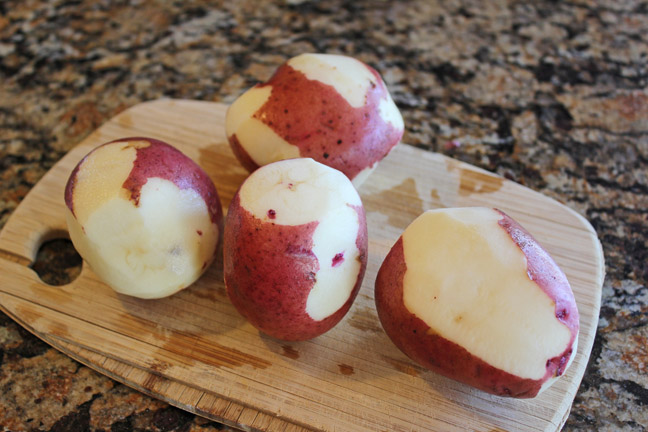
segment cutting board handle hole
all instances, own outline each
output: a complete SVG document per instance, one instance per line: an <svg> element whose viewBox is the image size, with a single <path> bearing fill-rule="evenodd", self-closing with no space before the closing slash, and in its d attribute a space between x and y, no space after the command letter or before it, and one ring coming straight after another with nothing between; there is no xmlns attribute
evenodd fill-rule
<svg viewBox="0 0 648 432"><path fill-rule="evenodd" d="M65 233L51 233L45 237L39 248L34 261L29 267L36 272L41 280L46 284L56 286L65 285L71 283L80 275L82 267L82 258L75 249L71 241L67 238L60 238L68 235Z"/></svg>

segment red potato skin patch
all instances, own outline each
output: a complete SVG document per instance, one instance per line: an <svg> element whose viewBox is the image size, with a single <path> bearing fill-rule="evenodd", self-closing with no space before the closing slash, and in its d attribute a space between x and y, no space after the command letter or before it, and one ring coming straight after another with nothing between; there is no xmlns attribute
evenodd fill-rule
<svg viewBox="0 0 648 432"><path fill-rule="evenodd" d="M138 206L141 189L150 178L161 178L173 182L180 190L191 189L197 192L203 199L208 209L212 223L218 224L222 219L222 208L218 194L212 181L202 168L191 159L172 146L162 141L150 138L131 137L112 142L149 141L149 146L136 149L136 158L133 164L133 168L121 187L130 192L130 199Z"/></svg>
<svg viewBox="0 0 648 432"><path fill-rule="evenodd" d="M238 193L232 201L227 217L224 239L224 276L228 294L234 306L256 328L273 337L284 340L299 340L309 338L323 323L303 322L309 318L304 316L307 296L314 284L319 265L312 251L312 234L317 226L317 222L296 226L283 226L265 222L255 217L240 205ZM309 333L304 331L305 326L309 328Z"/></svg>
<svg viewBox="0 0 648 432"><path fill-rule="evenodd" d="M360 227L356 239L356 246L359 252L359 254L357 258L361 265L356 282L349 299L344 306L346 308L345 313L350 307L358 293L362 285L367 266L368 252L368 229L366 221L366 215L363 205L356 206L350 205L357 213Z"/></svg>
<svg viewBox="0 0 648 432"><path fill-rule="evenodd" d="M502 227L521 250L527 259L527 271L529 278L539 286L555 303L555 317L568 328L571 334L570 342L562 354L547 361L547 376L559 376L563 374L571 356L576 354L571 351L579 330L579 313L571 287L564 273L548 253L524 227L501 210L495 209L503 218L497 223Z"/></svg>
<svg viewBox="0 0 648 432"><path fill-rule="evenodd" d="M386 333L400 350L417 363L437 373L495 395L519 398L531 398L536 396L542 385L543 380L523 379L492 366L470 353L465 349L435 333L425 322L418 318L405 307L403 301L403 280L407 267L405 261L402 236L395 244L385 259L377 275L375 289L375 299L379 318Z"/></svg>
<svg viewBox="0 0 648 432"><path fill-rule="evenodd" d="M241 144L236 134L232 134L228 139L232 151L239 162L244 168L250 172L252 172L259 168L259 165L255 163Z"/></svg>
<svg viewBox="0 0 648 432"><path fill-rule="evenodd" d="M75 217L76 219L76 215L74 211L73 196L74 198L74 189L76 185L79 170L82 164L84 163L88 156L86 155L75 167L71 173L66 184L64 195L65 202L67 206Z"/></svg>
<svg viewBox="0 0 648 432"><path fill-rule="evenodd" d="M366 96L366 102L363 107L354 108L331 86L315 80L310 80L301 72L286 64L280 66L268 82L257 86L272 86L271 97L253 116L267 125L288 143L299 147L301 157L308 157L339 170L352 179L361 171L384 158L403 136L403 130L397 129L380 117L377 108L381 99L386 97L388 92L378 73L372 68L366 65L374 77L371 87Z"/></svg>
<svg viewBox="0 0 648 432"><path fill-rule="evenodd" d="M269 336L286 341L308 340L325 333L338 323L348 311L359 290L366 267L366 258L364 258L358 278L350 297L339 310L321 321L312 320L305 311L308 296L315 283L319 264L312 250L312 236L319 222L313 222L297 226L284 226L261 220L242 208L238 193L232 201L228 212L224 237L224 276L229 298L238 311L255 327ZM366 229L360 230L356 242L365 247L360 252L366 257L367 237Z"/></svg>

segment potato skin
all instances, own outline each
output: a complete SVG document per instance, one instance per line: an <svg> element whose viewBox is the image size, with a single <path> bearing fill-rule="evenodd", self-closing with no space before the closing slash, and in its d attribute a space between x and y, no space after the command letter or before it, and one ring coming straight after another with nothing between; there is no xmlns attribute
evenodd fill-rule
<svg viewBox="0 0 648 432"><path fill-rule="evenodd" d="M378 72L369 66L365 65L375 77L372 87L368 92L365 105L359 108L354 108L332 87L318 81L310 80L301 72L284 63L277 70L270 80L255 87L272 86L271 98L252 116L264 123L288 143L299 147L300 157L307 157L339 170L352 179L359 173L384 158L401 139L403 132L381 118L378 112L379 101L388 91ZM230 138L230 144L234 153L245 168L251 171L259 167L246 153L234 133Z"/></svg>
<svg viewBox="0 0 648 432"><path fill-rule="evenodd" d="M504 217L499 221L499 225L505 230L527 258L527 268L529 277L551 298L556 302L555 310L557 319L568 327L572 335L572 344L579 330L579 313L572 290L565 275L546 251L523 226L500 210L494 209ZM566 352L561 356L551 361L556 361L555 368L561 376L570 354Z"/></svg>
<svg viewBox="0 0 648 432"><path fill-rule="evenodd" d="M495 395L519 398L534 398L542 388L542 384L550 378L562 374L572 354L572 346L578 330L578 314L574 298L568 284L567 289L559 290L557 285L567 282L564 275L547 254L523 227L500 211L504 216L499 225L509 233L517 245L527 254L530 275L535 275L535 281L557 302L557 318L566 324L572 333L572 338L568 347L563 354L548 361L545 377L537 380L521 378L490 365L483 360L471 354L467 350L435 333L425 322L418 318L405 307L403 299L403 281L407 266L405 262L402 236L395 244L386 257L377 275L375 286L375 299L378 315L385 332L399 349L417 363L437 373Z"/></svg>
<svg viewBox="0 0 648 432"><path fill-rule="evenodd" d="M224 276L229 298L238 311L253 325L265 334L278 339L290 341L308 340L325 333L338 323L348 311L359 291L366 267L367 234L365 225L360 227L356 242L361 254L361 266L357 280L348 299L340 309L321 321L315 321L306 314L306 300L315 282L319 264L313 252L312 236L319 222L313 222L296 226L284 226L266 222L255 217L240 205L238 193L231 202L227 217L224 238ZM360 220L364 221L364 209L353 207L360 213Z"/></svg>
<svg viewBox="0 0 648 432"><path fill-rule="evenodd" d="M245 149L241 144L236 134L233 134L229 139L229 143L233 153L239 162L244 168L250 172L252 172L259 168L259 165L255 163L253 159L249 155Z"/></svg>

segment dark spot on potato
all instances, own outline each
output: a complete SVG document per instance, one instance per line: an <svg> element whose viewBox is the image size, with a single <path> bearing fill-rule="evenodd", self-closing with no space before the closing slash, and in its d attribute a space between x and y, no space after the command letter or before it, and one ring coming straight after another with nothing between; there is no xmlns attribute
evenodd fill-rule
<svg viewBox="0 0 648 432"><path fill-rule="evenodd" d="M269 209L267 213L268 217L268 218L273 219L277 218L276 217L276 211L273 209Z"/></svg>
<svg viewBox="0 0 648 432"><path fill-rule="evenodd" d="M201 230L196 230L197 234L200 236L204 235L203 234L203 231Z"/></svg>
<svg viewBox="0 0 648 432"><path fill-rule="evenodd" d="M323 155L323 156L326 160L329 156L329 154L325 152Z"/></svg>
<svg viewBox="0 0 648 432"><path fill-rule="evenodd" d="M563 309L556 313L556 317L560 320L562 320L567 317L567 313L566 309Z"/></svg>
<svg viewBox="0 0 648 432"><path fill-rule="evenodd" d="M332 260L332 266L335 267L341 264L344 260L344 252L340 252L335 255Z"/></svg>
<svg viewBox="0 0 648 432"><path fill-rule="evenodd" d="M343 143L342 139L338 139L337 142L338 145L341 145Z"/></svg>
<svg viewBox="0 0 648 432"><path fill-rule="evenodd" d="M560 358L558 367L556 371L556 376L559 376L563 374L566 366L567 365L567 361L569 357L569 355L565 354L567 355L564 355Z"/></svg>

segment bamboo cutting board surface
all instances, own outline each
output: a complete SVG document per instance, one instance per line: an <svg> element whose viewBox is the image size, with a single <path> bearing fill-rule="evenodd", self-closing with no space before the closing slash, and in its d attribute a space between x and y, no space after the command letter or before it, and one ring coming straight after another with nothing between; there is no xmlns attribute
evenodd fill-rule
<svg viewBox="0 0 648 432"><path fill-rule="evenodd" d="M80 276L67 286L46 286L29 267L44 240L66 236L63 190L71 170L88 151L105 142L126 136L149 136L171 143L200 164L215 182L225 209L247 174L231 153L224 134L225 105L199 101L159 100L134 106L102 126L64 157L29 193L0 233L0 307L16 321L53 346L77 360L121 382L187 410L243 429L278 431L324 430L349 431L473 430L480 431L556 431L562 427L585 370L596 331L604 271L602 248L590 224L576 213L552 199L470 165L400 143L359 189L367 213L369 232L369 257L366 275L359 296L345 319L328 333L311 341L295 343L280 342L260 334L239 315L227 298L222 279L222 258L217 261L197 283L176 295L160 300L141 300L117 294L97 279L85 263ZM487 206L500 208L524 225L552 255L570 280L579 307L581 330L577 355L567 374L535 400L515 400L488 395L420 368L399 351L382 330L374 308L373 285L382 260L405 227L425 209L461 206Z"/></svg>

